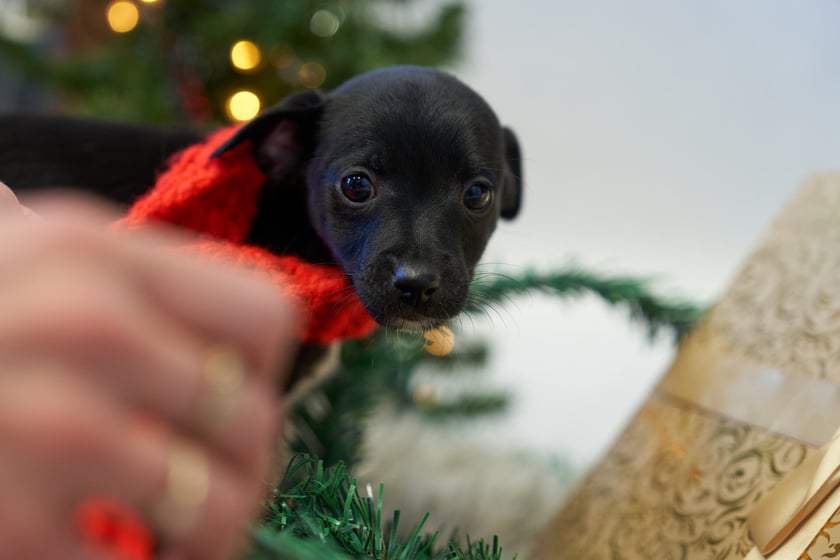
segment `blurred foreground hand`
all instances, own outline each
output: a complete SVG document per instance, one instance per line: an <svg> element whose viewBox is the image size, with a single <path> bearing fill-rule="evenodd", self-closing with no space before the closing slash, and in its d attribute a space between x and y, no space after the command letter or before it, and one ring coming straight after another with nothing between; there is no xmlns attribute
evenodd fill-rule
<svg viewBox="0 0 840 560"><path fill-rule="evenodd" d="M233 559L263 495L281 418L274 376L291 362L298 315L271 284L242 270L185 256L166 247L177 233L162 230L126 233L108 227L118 216L95 203L65 196L47 197L28 209L0 182L0 497L0 559L117 558L86 540L79 520L86 505L103 498L131 510L154 538L158 558Z"/></svg>

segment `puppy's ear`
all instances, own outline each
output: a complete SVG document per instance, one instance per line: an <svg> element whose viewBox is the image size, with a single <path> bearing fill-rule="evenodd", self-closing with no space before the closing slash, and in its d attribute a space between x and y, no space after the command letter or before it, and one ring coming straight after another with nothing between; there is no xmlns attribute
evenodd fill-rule
<svg viewBox="0 0 840 560"><path fill-rule="evenodd" d="M263 112L253 120L243 126L226 142L213 153L211 157L217 157L246 141L251 141L257 163L269 179L281 179L290 173L314 149L317 129L327 98L323 93L317 90L306 90L289 95L280 103Z"/></svg>
<svg viewBox="0 0 840 560"><path fill-rule="evenodd" d="M513 131L504 126L503 135L505 147L505 165L501 197L501 218L512 219L519 213L522 197L522 176L521 155L518 141Z"/></svg>

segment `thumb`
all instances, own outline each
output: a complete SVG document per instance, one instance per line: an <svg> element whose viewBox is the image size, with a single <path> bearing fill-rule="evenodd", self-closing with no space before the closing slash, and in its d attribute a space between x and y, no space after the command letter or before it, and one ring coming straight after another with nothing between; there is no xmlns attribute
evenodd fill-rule
<svg viewBox="0 0 840 560"><path fill-rule="evenodd" d="M33 211L19 202L15 194L7 185L0 181L0 218L13 219L17 219L22 217L27 221L41 221L41 218Z"/></svg>

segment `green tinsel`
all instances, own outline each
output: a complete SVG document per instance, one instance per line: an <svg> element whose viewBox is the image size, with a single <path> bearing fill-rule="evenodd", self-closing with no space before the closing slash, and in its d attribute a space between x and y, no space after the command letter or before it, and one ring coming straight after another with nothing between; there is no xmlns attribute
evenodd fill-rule
<svg viewBox="0 0 840 560"><path fill-rule="evenodd" d="M414 527L406 539L398 538L400 514L396 510L386 524L383 509L383 489L381 485L376 497L370 489L362 495L342 462L326 469L323 462L302 456L292 460L281 485L275 492L274 498L267 506L267 511L262 524L254 529L252 546L245 556L247 560L347 560L355 558L367 558L381 560L501 560L503 551L496 538L489 544L483 541L473 542L467 537L463 543L454 537L444 544L438 544L439 534L423 534L424 520Z"/></svg>

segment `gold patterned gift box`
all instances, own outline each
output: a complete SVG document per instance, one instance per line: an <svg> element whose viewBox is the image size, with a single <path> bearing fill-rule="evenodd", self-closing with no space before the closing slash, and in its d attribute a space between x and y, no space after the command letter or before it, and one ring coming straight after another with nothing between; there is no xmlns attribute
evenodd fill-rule
<svg viewBox="0 0 840 560"><path fill-rule="evenodd" d="M673 364L599 464L586 477L549 526L530 556L531 560L555 559L684 559L783 560L840 558L840 478L840 438L833 438L840 425L840 175L822 175L804 185L773 224L723 297L681 346Z"/></svg>

